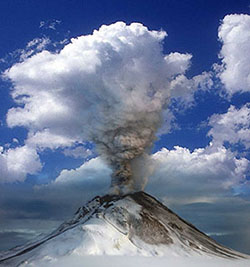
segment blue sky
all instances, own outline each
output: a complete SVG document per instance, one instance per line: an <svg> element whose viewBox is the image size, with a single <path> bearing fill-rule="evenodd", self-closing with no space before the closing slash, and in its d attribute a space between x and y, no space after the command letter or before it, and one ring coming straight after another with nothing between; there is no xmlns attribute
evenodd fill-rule
<svg viewBox="0 0 250 267"><path fill-rule="evenodd" d="M95 131L100 128L89 124L87 118L93 119L81 103L81 91L65 91L61 94L53 92L53 84L50 80L50 73L57 76L56 67L46 74L39 71L44 66L50 68L49 59L52 55L59 55L63 48L71 43L70 39L92 34L95 29L121 21L129 25L133 22L137 22L147 27L146 34L153 30L167 32L167 36L158 42L162 47L161 57L169 55L166 76L159 76L160 84L167 83L165 92L169 92L170 98L167 109L163 108L158 111L163 113L163 121L162 128L156 132L157 138L150 152L155 170L148 179L147 191L162 199L168 205L202 230L226 245L250 254L250 228L248 224L250 211L249 158L250 139L249 134L250 66L246 56L250 51L250 1L242 1L90 1L17 1L0 1L0 31L1 35L0 48L0 69L2 76L0 83L0 169L1 194L0 203L1 229L0 236L6 240L3 250L25 241L39 233L49 231L73 213L75 209L89 198L104 192L109 188L111 169L99 159L95 143L87 138L85 132ZM159 49L155 42L158 37L149 35L147 41L132 39L136 50L128 50L136 55L142 48L145 61L153 67L152 80L161 70L161 66L148 51L152 49ZM73 78L78 76L69 48L69 55L62 63L69 67L70 76L65 75L72 86L77 87ZM62 119L55 115L53 109L62 105L68 111ZM111 27L102 34L110 43L113 39L109 35L115 30ZM144 81L150 79L138 68L138 76ZM39 83L44 83L44 98L39 99L41 90ZM111 94L101 96L108 100L115 96L111 85ZM90 51L107 51L103 48L95 47L93 43ZM52 53L40 59L44 49ZM118 100L125 104L127 95L122 95ZM90 90L85 92L91 100L95 99ZM101 104L97 101L91 105L98 109ZM121 58L129 60L130 56L121 53ZM59 85L65 86L63 78L59 78ZM147 112L147 101L141 107ZM82 86L91 87L84 79ZM28 96L30 100L30 107L24 99ZM71 50L78 52L77 43ZM120 35L122 25L116 29ZM94 57L86 66L93 64ZM112 78L120 77L112 73ZM79 137L83 130L84 138ZM82 124L78 122L81 114ZM124 38L133 37L125 34ZM35 62L35 54L39 60ZM50 101L55 104L49 106ZM243 238L245 242L238 242ZM34 76L30 75L33 70Z"/></svg>

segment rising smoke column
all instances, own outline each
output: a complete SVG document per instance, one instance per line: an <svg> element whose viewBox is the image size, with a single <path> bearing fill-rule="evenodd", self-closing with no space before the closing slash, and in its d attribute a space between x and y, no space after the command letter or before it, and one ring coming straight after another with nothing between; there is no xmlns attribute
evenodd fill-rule
<svg viewBox="0 0 250 267"><path fill-rule="evenodd" d="M179 74L183 74L188 67L191 56L187 54L173 53L164 56L162 49L162 42L166 35L165 31L151 31L140 23L134 23L127 25L121 21L108 26L103 25L91 35L81 36L74 39L60 51L56 53L43 51L13 66L5 72L4 76L12 80L14 87L11 95L20 106L9 110L7 118L7 122L10 127L19 126L24 126L29 129L29 136L25 144L34 144L34 140L49 139L56 136L64 137L63 144L75 142L93 141L96 145L97 151L113 169L111 185L113 192L122 193L141 189L145 176L138 173L142 165L147 162L147 154L155 139L155 134L162 122L162 112L167 106L170 93L170 82Z"/></svg>

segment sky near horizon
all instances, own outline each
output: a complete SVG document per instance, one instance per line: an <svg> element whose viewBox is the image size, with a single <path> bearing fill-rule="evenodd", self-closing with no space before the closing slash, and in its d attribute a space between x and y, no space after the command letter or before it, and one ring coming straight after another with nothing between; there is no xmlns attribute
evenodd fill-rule
<svg viewBox="0 0 250 267"><path fill-rule="evenodd" d="M0 178L0 250L21 244L42 233L48 232L74 213L76 209L90 198L107 191L110 183L111 169L99 156L101 150L95 141L103 142L103 133L109 132L113 125L120 125L123 120L131 121L131 114L146 124L132 124L142 130L140 136L144 141L148 136L147 127L157 128L156 139L150 151L150 157L154 170L149 177L145 190L157 197L184 218L223 244L243 252L250 254L250 178L249 169L250 152L250 0L195 1L149 0L139 1L51 1L15 0L0 2ZM157 114L162 114L162 124L158 127ZM150 172L147 168L143 176Z"/></svg>

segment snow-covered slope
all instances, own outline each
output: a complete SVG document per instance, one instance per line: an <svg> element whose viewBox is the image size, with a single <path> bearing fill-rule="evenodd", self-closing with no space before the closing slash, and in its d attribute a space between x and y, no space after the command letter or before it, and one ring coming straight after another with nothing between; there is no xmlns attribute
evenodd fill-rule
<svg viewBox="0 0 250 267"><path fill-rule="evenodd" d="M90 255L97 255L130 256L122 259L135 259L133 256L141 257L146 256L163 256L167 262L173 258L178 259L182 258L203 259L210 260L216 258L221 261L223 257L226 261L229 259L243 259L249 257L245 255L224 247L220 245L197 229L192 225L186 222L158 201L143 191L123 196L113 196L107 195L103 197L96 197L85 206L80 208L73 219L61 225L55 232L41 240L25 246L17 248L0 255L0 262L1 266L45 266L62 266L63 262L74 262L71 266L92 266L83 263L90 260ZM103 265L106 258L103 258Z"/></svg>

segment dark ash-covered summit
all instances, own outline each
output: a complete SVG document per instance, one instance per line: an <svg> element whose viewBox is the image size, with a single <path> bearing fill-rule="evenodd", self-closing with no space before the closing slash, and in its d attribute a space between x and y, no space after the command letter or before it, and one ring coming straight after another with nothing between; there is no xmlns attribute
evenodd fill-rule
<svg viewBox="0 0 250 267"><path fill-rule="evenodd" d="M54 232L41 240L32 243L22 247L18 247L5 253L0 256L0 263L4 266L16 266L14 265L7 265L13 262L15 263L26 262L30 257L34 262L37 255L42 255L41 250L46 250L46 246L50 248L56 244L57 248L61 245L60 237L65 241L64 235L75 237L75 231L84 232L88 234L88 224L95 228L95 224L90 221L99 221L98 227L108 227L113 229L113 234L117 232L120 236L124 236L131 246L137 250L139 254L144 255L147 253L150 255L164 255L172 251L176 254L184 255L188 256L197 255L215 256L235 259L248 258L248 256L232 250L219 244L196 228L191 224L182 219L172 211L157 200L144 192L137 192L122 196L110 195L106 195L102 197L96 197L78 210L72 220L64 223ZM114 246L114 249L121 249L122 244ZM95 246L100 245L97 240ZM73 248L67 251L73 251ZM86 247L83 251L87 251Z"/></svg>

